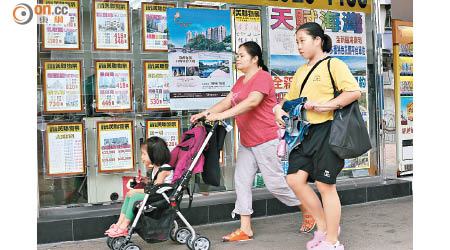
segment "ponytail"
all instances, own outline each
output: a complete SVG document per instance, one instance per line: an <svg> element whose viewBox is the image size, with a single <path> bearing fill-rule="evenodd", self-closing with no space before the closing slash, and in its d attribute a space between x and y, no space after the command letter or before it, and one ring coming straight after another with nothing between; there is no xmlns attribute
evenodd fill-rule
<svg viewBox="0 0 450 250"><path fill-rule="evenodd" d="M330 37L328 36L330 35L324 34L322 38L322 50L327 53L331 51L332 45L332 41Z"/></svg>

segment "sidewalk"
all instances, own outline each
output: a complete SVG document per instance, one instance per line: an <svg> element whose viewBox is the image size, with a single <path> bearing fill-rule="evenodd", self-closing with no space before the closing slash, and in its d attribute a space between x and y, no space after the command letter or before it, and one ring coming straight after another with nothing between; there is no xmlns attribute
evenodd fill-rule
<svg viewBox="0 0 450 250"><path fill-rule="evenodd" d="M345 250L408 250L413 249L413 196L346 206L342 207L342 216L341 223L342 233L340 240L345 246ZM218 224L213 224L194 227L196 231L210 239L212 245L211 249L218 250L228 249L241 250L259 250L263 249L272 250L284 249L289 250L306 249L306 242L312 238L312 234L304 234L296 233L299 227L300 213L293 213L274 216L256 218L252 220L255 239L251 241L235 243L221 243L221 237L240 226L237 221ZM100 239L72 242L38 245L37 250L57 249L68 250L80 250L89 249L108 250L105 237ZM170 241L154 244L147 244L137 235L133 235L132 241L136 243L143 249L174 250L188 250L186 246Z"/></svg>

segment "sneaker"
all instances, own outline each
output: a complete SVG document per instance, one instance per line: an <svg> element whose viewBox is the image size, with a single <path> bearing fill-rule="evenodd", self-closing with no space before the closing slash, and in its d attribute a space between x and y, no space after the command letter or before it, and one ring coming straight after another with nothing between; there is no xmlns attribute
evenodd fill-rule
<svg viewBox="0 0 450 250"><path fill-rule="evenodd" d="M314 234L314 236L312 240L307 242L307 249L309 250L313 250L311 249L317 250L317 246L323 241L325 241L326 237L326 232L319 232L315 231ZM339 225L338 232L338 237L340 236L341 230L340 226Z"/></svg>
<svg viewBox="0 0 450 250"><path fill-rule="evenodd" d="M113 238L118 237L127 236L129 231L128 228L123 229L119 227L117 229L109 233L109 236Z"/></svg>
<svg viewBox="0 0 450 250"><path fill-rule="evenodd" d="M113 224L108 228L110 229L106 230L104 234L107 235L113 231L115 231L118 227L118 225L117 224Z"/></svg>
<svg viewBox="0 0 450 250"><path fill-rule="evenodd" d="M325 240L321 242L313 249L316 250L344 250L344 245L339 242L339 241L335 244L337 245L332 245L326 241Z"/></svg>

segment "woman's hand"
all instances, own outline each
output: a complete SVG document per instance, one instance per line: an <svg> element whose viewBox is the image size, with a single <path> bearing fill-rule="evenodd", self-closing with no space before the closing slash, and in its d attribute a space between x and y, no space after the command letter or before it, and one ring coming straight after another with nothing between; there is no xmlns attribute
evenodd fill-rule
<svg viewBox="0 0 450 250"><path fill-rule="evenodd" d="M210 121L211 122L218 120L224 120L224 116L223 113L211 113L206 116L206 120Z"/></svg>
<svg viewBox="0 0 450 250"><path fill-rule="evenodd" d="M206 116L205 110L204 112L199 113L191 116L190 121L192 124L195 123L201 118L205 116Z"/></svg>
<svg viewBox="0 0 450 250"><path fill-rule="evenodd" d="M285 116L289 117L289 114L285 112L282 108L278 107L276 107L275 110L275 116L276 122L279 128L285 128L285 123L282 117Z"/></svg>

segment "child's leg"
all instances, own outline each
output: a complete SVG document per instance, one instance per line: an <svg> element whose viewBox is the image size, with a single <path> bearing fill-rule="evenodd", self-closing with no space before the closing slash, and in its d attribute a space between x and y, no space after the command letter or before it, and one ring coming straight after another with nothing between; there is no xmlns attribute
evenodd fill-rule
<svg viewBox="0 0 450 250"><path fill-rule="evenodd" d="M130 197L126 207L124 205L123 208L122 213L124 213L125 217L121 223L119 225L121 229L128 227L129 223L130 224L134 217L135 216L133 212L134 205L136 202L137 201L143 200L145 196L145 194L137 193L135 194L134 194Z"/></svg>
<svg viewBox="0 0 450 250"><path fill-rule="evenodd" d="M295 173L287 175L286 180L291 189L293 190L299 200L301 200L306 209L310 212L315 219L317 224L317 232L327 232L327 225L321 202L317 196L314 191L307 183L308 173L302 170L299 170Z"/></svg>
<svg viewBox="0 0 450 250"><path fill-rule="evenodd" d="M337 193L336 186L335 184L327 184L316 180L316 185L321 195L322 199L325 217L327 228L327 232L326 241L331 244L335 244L338 239L338 230L340 221L341 213L341 205L339 197Z"/></svg>

